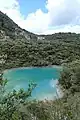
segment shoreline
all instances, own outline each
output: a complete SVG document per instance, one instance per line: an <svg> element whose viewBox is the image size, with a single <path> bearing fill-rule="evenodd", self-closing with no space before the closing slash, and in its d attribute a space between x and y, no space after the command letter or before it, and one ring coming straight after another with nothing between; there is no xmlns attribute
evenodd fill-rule
<svg viewBox="0 0 80 120"><path fill-rule="evenodd" d="M62 69L62 66L56 65L52 65L48 66L43 66L39 67L41 66L38 66L34 67L36 66L24 67L18 67L7 69L3 70L3 73L5 73L5 72L14 70L19 69L27 69L40 68L57 68Z"/></svg>
<svg viewBox="0 0 80 120"><path fill-rule="evenodd" d="M50 66L46 66L38 67L39 66L35 67L34 66L26 67L21 67L15 68L7 69L3 71L3 74L13 71L17 69L17 70L21 69L25 70L23 69L27 69L40 68L57 68L61 69L63 67L61 66L54 65ZM55 101L57 99L64 97L63 96L63 91L62 91L58 81L57 80L56 87L56 94L54 95L52 96L54 97L53 100L51 99L52 100L48 99L44 99L39 101L47 101L45 100L50 101L52 101L50 100ZM56 98L55 96L56 95Z"/></svg>

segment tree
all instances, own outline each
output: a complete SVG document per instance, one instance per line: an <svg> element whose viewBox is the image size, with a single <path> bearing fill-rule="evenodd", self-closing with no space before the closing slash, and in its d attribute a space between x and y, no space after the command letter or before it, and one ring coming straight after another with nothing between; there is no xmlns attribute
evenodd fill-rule
<svg viewBox="0 0 80 120"><path fill-rule="evenodd" d="M29 87L27 91L25 91L22 89L21 89L18 91L14 90L11 92L7 94L5 90L5 86L7 83L7 81L6 80L2 80L0 87L1 88L0 91L0 120L14 120L15 117L15 120L24 120L26 119L21 119L25 116L26 118L26 114L22 112L20 111L20 107L26 102L27 102L28 97L31 96L32 91L36 86L36 84L31 84L33 83L29 84ZM28 116L29 114L30 113L27 114Z"/></svg>

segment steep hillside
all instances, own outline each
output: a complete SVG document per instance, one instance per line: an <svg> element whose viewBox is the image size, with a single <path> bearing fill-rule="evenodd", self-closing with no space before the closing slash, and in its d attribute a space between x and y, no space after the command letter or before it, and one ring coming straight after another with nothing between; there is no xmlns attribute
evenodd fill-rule
<svg viewBox="0 0 80 120"><path fill-rule="evenodd" d="M26 39L27 40L32 39L36 39L36 35L27 31L20 28L17 24L12 21L14 20L12 20L5 14L0 11L0 30L2 33L2 30L5 34L5 36L8 36L12 39Z"/></svg>
<svg viewBox="0 0 80 120"><path fill-rule="evenodd" d="M0 69L5 68L3 69L8 68L18 67L27 66L41 66L56 65L60 65L66 63L73 62L71 61L79 60L80 58L80 34L72 33L58 33L50 35L36 35L27 31L22 29L16 24L6 15L1 12L0 13L0 67L1 65Z"/></svg>
<svg viewBox="0 0 80 120"><path fill-rule="evenodd" d="M0 13L0 72L6 69L10 68L28 66L41 66L60 65L64 65L63 70L60 77L59 82L64 91L64 95L63 98L52 101L39 102L34 101L30 102L25 100L27 100L26 98L30 96L32 91L36 86L33 84L29 85L29 89L26 93L22 88L19 92L17 92L15 90L7 95L5 93L5 89L4 88L6 84L7 81L2 80L2 74L0 74L0 120L33 120L31 119L40 120L80 120L80 34L72 33L58 33L50 35L36 35L27 31L22 29L16 24L6 15L1 12Z"/></svg>

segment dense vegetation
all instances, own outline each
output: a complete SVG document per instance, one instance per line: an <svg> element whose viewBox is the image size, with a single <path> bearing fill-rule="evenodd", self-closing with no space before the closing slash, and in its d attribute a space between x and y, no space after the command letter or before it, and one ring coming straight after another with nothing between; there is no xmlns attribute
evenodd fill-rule
<svg viewBox="0 0 80 120"><path fill-rule="evenodd" d="M57 34L43 36L35 35L24 30L18 27L12 20L2 13L2 16L0 13L0 22L2 22L2 24L0 24L0 63L4 63L4 64L0 64L1 68L2 66L3 65L3 68L9 68L25 66L41 66L56 65L60 65L62 64L71 62L75 60L79 60L80 58L80 34L70 33L55 33ZM14 31L12 31L13 29L14 27ZM8 35L7 33L8 31Z"/></svg>
<svg viewBox="0 0 80 120"><path fill-rule="evenodd" d="M1 59L4 64L5 69L6 68L10 68L24 66L41 66L56 65L60 65L66 63L72 62L74 60L79 60L80 58L80 39L79 37L80 35L75 34L71 34L71 37L68 32L65 34L63 33L58 36L63 36L64 39L58 39L46 40L48 39L42 40L31 40L17 39L13 40L9 38L4 40L4 38L2 39L1 37L0 42L0 54L2 57ZM53 35L55 36L59 35L57 34ZM77 37L72 37L75 35Z"/></svg>
<svg viewBox="0 0 80 120"><path fill-rule="evenodd" d="M35 84L31 84L26 92L23 90L18 91L20 92L16 92L15 90L7 95L4 93L7 92L3 90L5 90L6 81L2 81L0 88L0 120L80 120L80 92L74 90L74 92L69 88L65 89L63 98L59 99L57 99L54 101L48 101L46 100L45 102L41 101L28 101L28 98L31 94L32 90L36 88ZM62 73L62 77L60 79L60 83L63 79L63 77L66 78L65 76L67 75L68 79L69 78L66 72ZM78 81L80 80L78 79L80 76L80 75L76 76ZM78 84L75 79L75 84L77 84L79 86ZM75 75L78 72L74 72ZM69 84L69 83L70 82L66 83ZM70 68L65 68L68 69ZM62 86L64 87L63 84ZM74 86L73 84L72 86ZM74 77L73 78L74 80Z"/></svg>
<svg viewBox="0 0 80 120"><path fill-rule="evenodd" d="M67 94L71 94L74 95L75 93L79 93L80 91L80 60L76 60L76 61L71 62L73 63L68 63L67 66L65 66L61 75L61 77L59 81L59 82L62 86L64 90L65 90Z"/></svg>
<svg viewBox="0 0 80 120"><path fill-rule="evenodd" d="M6 15L1 12L0 13L0 68L0 72L8 68L20 67L27 66L41 66L60 65L64 65L62 73L61 71L61 76L59 80L59 84L61 85L63 92L64 90L64 94L63 98L55 100L56 101L45 101L47 102L39 101L34 101L30 102L26 99L31 95L31 93L35 86L34 85L29 85L29 88L26 93L23 89L18 92L14 91L13 92L6 95L4 90L5 90L6 81L2 81L2 77L1 75L0 82L0 120L80 120L80 34L70 33L58 33L50 35L36 35L27 31L22 29L16 24Z"/></svg>

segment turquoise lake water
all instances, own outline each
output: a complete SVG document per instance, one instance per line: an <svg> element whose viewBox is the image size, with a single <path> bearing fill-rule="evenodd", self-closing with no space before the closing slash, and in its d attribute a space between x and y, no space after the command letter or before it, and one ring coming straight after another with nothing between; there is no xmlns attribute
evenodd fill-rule
<svg viewBox="0 0 80 120"><path fill-rule="evenodd" d="M8 82L6 88L7 91L12 91L13 89L18 90L21 88L24 88L24 90L27 90L28 86L28 84L32 82L37 84L36 88L33 90L31 99L43 100L46 99L50 100L55 99L53 98L57 95L56 93L58 89L57 89L56 85L60 76L60 71L62 70L58 67L45 67L41 68L21 68L8 70L4 72L4 78L7 78L8 80Z"/></svg>

